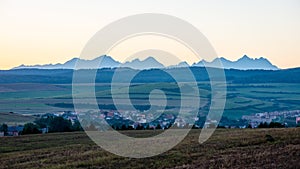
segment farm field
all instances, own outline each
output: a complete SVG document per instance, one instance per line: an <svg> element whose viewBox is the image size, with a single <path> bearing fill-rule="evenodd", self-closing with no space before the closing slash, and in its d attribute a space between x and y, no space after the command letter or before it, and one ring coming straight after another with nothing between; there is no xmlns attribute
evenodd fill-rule
<svg viewBox="0 0 300 169"><path fill-rule="evenodd" d="M9 113L0 113L0 124L3 124L4 123L8 125L22 124L22 125L26 123L32 122L36 119L34 117L29 115L27 116L15 113L11 113L13 112Z"/></svg>
<svg viewBox="0 0 300 169"><path fill-rule="evenodd" d="M63 133L57 133L41 135L27 135L16 137L8 137L0 138L0 157L1 163L0 168L121 168L145 168L146 165L149 168L248 168L295 168L299 167L300 147L300 128L285 128L283 129L218 129L208 141L202 144L198 144L198 139L200 130L192 130L188 136L178 145L172 149L160 155L144 159L136 159L120 157L105 151L93 143L83 132ZM145 136L153 134L154 131L123 131L125 134L133 136ZM270 141L270 136L274 139Z"/></svg>
<svg viewBox="0 0 300 169"><path fill-rule="evenodd" d="M232 119L238 119L245 115L263 112L294 110L300 110L300 88L298 83L260 83L258 84L228 84L227 86L226 107L223 115ZM0 112L14 112L22 114L40 114L58 111L73 110L72 97L72 88L71 84L0 84ZM174 83L150 83L146 84L133 84L130 88L130 97L133 104L140 105L149 105L149 93L154 89L162 89L168 97L170 106L177 106L180 96L178 88ZM102 104L106 109L114 105L111 98L110 84L104 83L95 85L96 97L101 108ZM209 104L210 96L210 87L209 83L202 82L204 83L198 83L201 101L201 107L205 107ZM116 91L117 97L121 100L126 98L126 91L121 83ZM83 85L82 87L83 91L87 86ZM155 96L159 99L161 96Z"/></svg>

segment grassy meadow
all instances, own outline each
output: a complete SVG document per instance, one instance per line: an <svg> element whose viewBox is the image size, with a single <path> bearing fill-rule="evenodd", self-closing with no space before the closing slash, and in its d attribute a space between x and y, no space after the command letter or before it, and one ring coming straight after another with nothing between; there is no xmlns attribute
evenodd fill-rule
<svg viewBox="0 0 300 169"><path fill-rule="evenodd" d="M295 83L273 83L251 84L231 84L229 83L227 87L227 97L225 110L223 115L229 118L234 119L241 118L242 115L246 115L263 112L291 110L300 110L300 97L299 99L300 89L299 84ZM56 111L73 110L72 101L72 84L0 84L0 112L15 112L23 114L38 114ZM165 93L170 101L170 106L177 106L180 95L177 86L173 83L155 83L139 84L133 84L130 88L130 96L132 103L140 105L149 105L148 99L151 89L163 89ZM95 89L99 105L113 105L111 97L110 84L105 83L96 84ZM210 84L202 82L197 84L200 92L201 103L201 107L203 107L209 103L210 97ZM119 99L125 98L126 91L121 83L117 88L116 92ZM84 85L80 88L84 90L88 86Z"/></svg>
<svg viewBox="0 0 300 169"><path fill-rule="evenodd" d="M160 155L144 159L136 159L120 157L105 151L96 145L86 136L84 132L62 133L57 133L41 135L27 135L16 137L10 137L0 138L0 157L1 163L0 168L102 168L295 168L299 167L300 147L300 128L287 128L283 129L217 129L211 138L203 144L198 144L198 139L200 130L192 130L186 138L182 142L172 149ZM153 134L154 131L122 131L132 136L137 136ZM270 141L269 136L275 139Z"/></svg>
<svg viewBox="0 0 300 169"><path fill-rule="evenodd" d="M0 124L3 124L4 123L8 125L23 124L27 123L32 122L35 120L35 117L31 116L28 115L28 116L23 115L15 113L9 112L11 113L0 113Z"/></svg>

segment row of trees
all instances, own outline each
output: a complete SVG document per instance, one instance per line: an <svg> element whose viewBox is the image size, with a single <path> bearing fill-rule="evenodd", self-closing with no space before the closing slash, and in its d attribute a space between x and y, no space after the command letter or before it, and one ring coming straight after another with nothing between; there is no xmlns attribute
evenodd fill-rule
<svg viewBox="0 0 300 169"><path fill-rule="evenodd" d="M48 132L52 133L55 132L66 132L77 131L81 131L83 130L78 120L74 120L76 121L72 124L73 123L69 120L65 119L62 117L48 117L46 118L41 118L37 120L33 123L28 123L24 125L24 128L22 134L37 134L42 132L41 129L46 128Z"/></svg>
<svg viewBox="0 0 300 169"><path fill-rule="evenodd" d="M46 118L41 118L37 120L33 123L26 123L24 126L23 131L19 134L35 134L42 133L42 128L47 129L47 132L53 133L54 132L64 132L79 131L83 131L83 130L78 120L77 120L73 123L69 120L65 119L62 117L48 117ZM135 129L131 126L125 125L124 124L119 126L117 125L112 125L112 127L116 130L146 130L151 128L148 126L150 125L138 125ZM260 123L257 128L282 128L286 126L282 124L277 122L265 123ZM6 136L8 131L8 127L6 124L2 124L1 126L0 124L0 132L4 132ZM95 126L92 124L92 125L85 129L90 131L97 130ZM155 127L150 129L163 129L162 128L159 123ZM171 128L171 124L167 126L166 125L165 129ZM252 128L250 124L247 128ZM224 127L218 126L218 128L222 128ZM193 128L198 128L194 126L193 126Z"/></svg>
<svg viewBox="0 0 300 169"><path fill-rule="evenodd" d="M269 123L265 122L264 123L260 123L258 126L258 128L283 128L286 126L282 124L277 122L273 122Z"/></svg>
<svg viewBox="0 0 300 169"><path fill-rule="evenodd" d="M111 127L115 130L153 130L158 129L156 130L163 129L167 129L171 127L171 124L163 128L160 124L158 124L150 128L150 125L148 124L141 124L137 125L134 129L134 127L130 125L121 124L123 125L111 125ZM90 131L96 131L98 130L94 124L93 124L89 125L89 126L85 128L85 130Z"/></svg>

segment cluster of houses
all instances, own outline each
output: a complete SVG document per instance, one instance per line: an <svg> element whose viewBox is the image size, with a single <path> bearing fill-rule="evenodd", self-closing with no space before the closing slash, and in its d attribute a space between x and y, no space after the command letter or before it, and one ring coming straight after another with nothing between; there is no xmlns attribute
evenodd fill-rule
<svg viewBox="0 0 300 169"><path fill-rule="evenodd" d="M135 111L116 111L112 110L108 111L106 110L102 110L99 112L90 113L88 118L92 120L92 121L96 121L99 120L99 125L95 127L100 127L101 123L100 121L104 122L103 120L109 124L111 126L116 129L127 128L137 129L142 128L155 129L159 126L162 130L163 129L170 127L170 125L174 123L178 126L182 126L186 125L185 121L183 120L178 120L174 114L168 113L163 113L158 117L155 116L155 114Z"/></svg>
<svg viewBox="0 0 300 169"><path fill-rule="evenodd" d="M78 120L78 116L77 116L76 112L70 111L61 111L63 112L47 113L40 116L42 118L57 117L62 117L67 120L70 120L72 124L76 123L74 122Z"/></svg>
<svg viewBox="0 0 300 169"><path fill-rule="evenodd" d="M155 113L132 111L122 111L122 112L111 110L102 110L99 112L90 113L89 117L92 121L103 120L111 126L117 129L125 128L140 129L138 128L147 129L158 129L156 128L164 129L168 128L173 125L179 128L191 127L188 122L184 119L179 117L171 113L161 113L159 117L155 116ZM253 115L242 116L242 121L247 122L238 125L239 128L246 128L246 125L249 124L254 128L258 127L259 124L264 123L270 123L276 121L283 121L283 119L291 118L295 119L294 124L300 124L300 110L295 110L293 111L286 111L278 112L280 111L271 112L257 113ZM61 112L49 113L38 116L40 118L58 117L62 117L67 120L69 120L74 124L78 119L78 114L74 112L68 111L66 112ZM24 128L24 125L16 125L14 126L8 126L6 133L0 131L0 136L17 136L21 134ZM222 119L220 124L215 120L207 120L202 122L198 122L201 121L198 117L194 120L196 121L193 127L200 128L207 128L216 127L222 123ZM41 133L48 133L48 128L40 129ZM226 124L224 127L232 128Z"/></svg>
<svg viewBox="0 0 300 169"><path fill-rule="evenodd" d="M218 127L219 124L217 120L211 119L206 119L206 117L201 118L197 117L191 121L193 121L192 123L185 118L179 117L172 113L164 113L158 112L152 113L148 112L128 111L103 110L102 110L98 112L90 112L88 116L87 113L83 113L83 119L87 119L90 123L82 124L85 126L89 126L92 122L98 130L106 130L109 128L101 128L106 125L102 123L107 123L115 129L120 129L124 128L138 129L142 128L147 129L157 129L155 128L165 129L169 128L171 125L178 128L188 128L192 127L197 128L213 128ZM248 124L242 123L234 125L227 125L224 127L231 128L246 128ZM155 113L161 113L159 117Z"/></svg>
<svg viewBox="0 0 300 169"><path fill-rule="evenodd" d="M183 118L178 117L174 114L170 113L163 113L158 111L154 113L147 112L131 111L123 110L125 111L105 110L99 110L101 111L93 114L92 113L93 119L100 119L105 120L112 126L117 124L119 128L121 125L130 126L135 129L140 126L142 126L155 129L158 125L163 129L168 128L172 124L179 128L182 128L193 125L188 122ZM295 119L294 124L300 124L300 110L295 110L291 111L279 111L259 113L253 114L255 115L242 116L242 119L238 121L237 125L226 125L223 127L232 128L246 128L250 124L253 128L257 127L260 123L270 123L275 121L280 122L284 122L283 118L284 119L291 118ZM60 116L65 119L70 120L73 125L78 118L77 114L74 112L67 111L69 112L63 112L49 113L41 116L43 117L54 116ZM216 127L220 124L215 120L206 120L204 124L198 123L196 122L201 121L197 116L194 120L195 120L195 127L200 128L207 128ZM157 113L161 114L157 117ZM22 128L18 128L19 130Z"/></svg>
<svg viewBox="0 0 300 169"><path fill-rule="evenodd" d="M4 133L4 131L0 131L0 137L7 136L19 136L20 134L23 130L24 126L23 125L20 125L16 126L8 126L7 131L7 133Z"/></svg>
<svg viewBox="0 0 300 169"><path fill-rule="evenodd" d="M242 119L247 120L252 127L257 127L259 124L264 123L270 123L275 121L278 122L284 122L285 124L285 119L294 119L292 123L296 124L295 125L300 123L300 110L294 110L292 111L279 111L271 112L257 113L254 115L248 115L242 116Z"/></svg>

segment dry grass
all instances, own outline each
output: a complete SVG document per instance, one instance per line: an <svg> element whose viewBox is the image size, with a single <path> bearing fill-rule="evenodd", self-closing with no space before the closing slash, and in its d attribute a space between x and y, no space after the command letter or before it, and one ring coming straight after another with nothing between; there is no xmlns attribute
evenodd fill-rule
<svg viewBox="0 0 300 169"><path fill-rule="evenodd" d="M186 139L172 150L158 156L144 159L135 159L120 157L112 154L103 150L97 146L83 133L64 133L41 135L32 135L28 136L0 138L0 168L299 168L300 152L300 128L292 128L288 129L241 129L218 129L210 139L203 144L198 144L198 138L200 130L192 130ZM149 131L125 131L132 135L149 135ZM271 135L275 141L271 142L267 140L266 135Z"/></svg>

